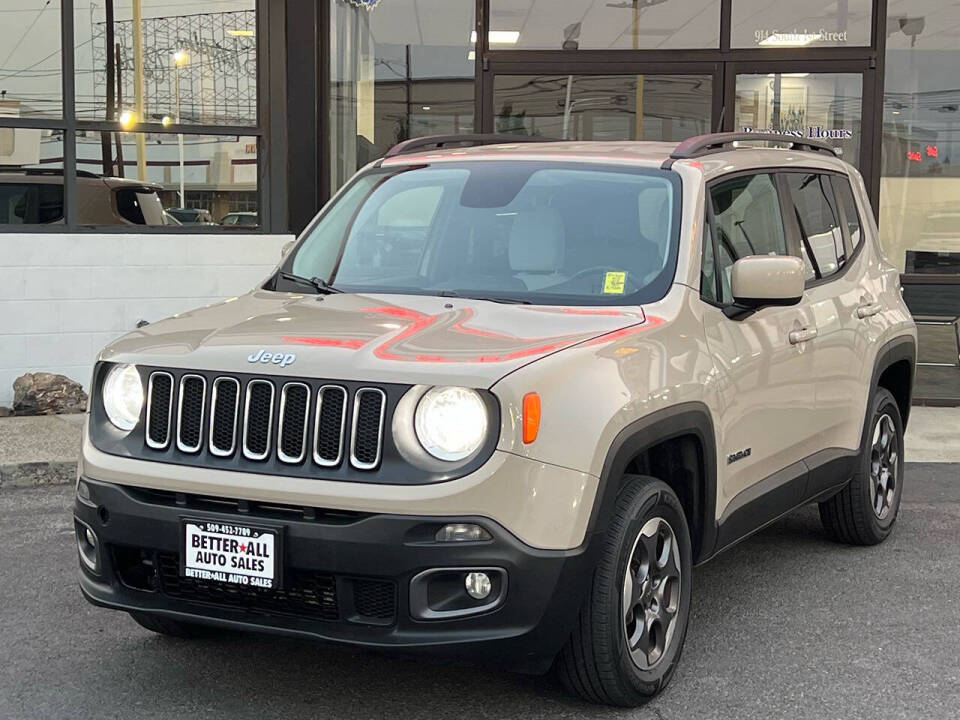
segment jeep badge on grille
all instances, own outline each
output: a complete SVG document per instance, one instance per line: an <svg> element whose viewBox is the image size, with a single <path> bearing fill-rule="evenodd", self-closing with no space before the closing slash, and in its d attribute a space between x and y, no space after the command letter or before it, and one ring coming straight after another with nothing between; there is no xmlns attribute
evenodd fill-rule
<svg viewBox="0 0 960 720"><path fill-rule="evenodd" d="M248 356L247 361L251 363L276 364L285 367L296 361L296 355L292 353L270 353L262 349Z"/></svg>

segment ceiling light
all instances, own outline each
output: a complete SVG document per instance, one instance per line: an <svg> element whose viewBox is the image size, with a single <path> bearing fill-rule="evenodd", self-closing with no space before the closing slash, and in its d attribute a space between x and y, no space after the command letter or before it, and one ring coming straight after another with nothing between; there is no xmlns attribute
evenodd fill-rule
<svg viewBox="0 0 960 720"><path fill-rule="evenodd" d="M811 74L808 72L800 72L796 73L780 73L781 76L787 78L802 78L807 77ZM776 77L777 73L770 73L766 76L772 79Z"/></svg>
<svg viewBox="0 0 960 720"><path fill-rule="evenodd" d="M797 47L809 45L819 39L819 34L815 33L774 33L761 40L759 45L769 47Z"/></svg>
<svg viewBox="0 0 960 720"><path fill-rule="evenodd" d="M500 31L492 30L488 32L488 41L490 45L516 45L520 36L520 31ZM475 30L471 32L470 40L471 44L476 44L477 40L477 34Z"/></svg>
<svg viewBox="0 0 960 720"><path fill-rule="evenodd" d="M234 37L255 37L255 31L248 29L233 29L227 31L227 35Z"/></svg>

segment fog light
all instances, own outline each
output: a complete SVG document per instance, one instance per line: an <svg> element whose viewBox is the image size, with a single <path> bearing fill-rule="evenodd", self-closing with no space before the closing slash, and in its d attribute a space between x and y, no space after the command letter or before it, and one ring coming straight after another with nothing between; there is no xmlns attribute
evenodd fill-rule
<svg viewBox="0 0 960 720"><path fill-rule="evenodd" d="M75 521L76 529L76 541L80 559L83 565L92 573L99 574L98 543L96 534L88 527L83 523L79 521Z"/></svg>
<svg viewBox="0 0 960 720"><path fill-rule="evenodd" d="M435 538L437 542L466 542L491 540L492 538L489 532L479 525L467 523L456 523L443 526L436 534Z"/></svg>
<svg viewBox="0 0 960 720"><path fill-rule="evenodd" d="M96 536L90 528L86 528L85 533L86 540L89 545L95 550L97 544L97 540Z"/></svg>
<svg viewBox="0 0 960 720"><path fill-rule="evenodd" d="M77 495L80 499L89 502L91 498L90 494L90 490L88 484L82 480L78 480L76 489Z"/></svg>
<svg viewBox="0 0 960 720"><path fill-rule="evenodd" d="M466 575L465 582L465 588L468 594L473 598L477 600L482 600L488 597L492 589L492 584L488 575L483 572L471 572Z"/></svg>

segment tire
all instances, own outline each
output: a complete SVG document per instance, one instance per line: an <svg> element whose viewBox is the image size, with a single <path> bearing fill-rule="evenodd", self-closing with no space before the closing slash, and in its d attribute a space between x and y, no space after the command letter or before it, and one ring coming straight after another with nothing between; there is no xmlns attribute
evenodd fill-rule
<svg viewBox="0 0 960 720"><path fill-rule="evenodd" d="M859 467L857 473L840 493L819 504L820 518L827 532L837 541L857 545L874 545L883 541L890 533L898 516L903 487L904 468L903 451L903 426L898 406L892 394L884 388L878 388L871 402L867 429L860 452ZM883 445L884 435L892 445Z"/></svg>
<svg viewBox="0 0 960 720"><path fill-rule="evenodd" d="M130 612L129 614L136 623L142 627L157 634L185 639L205 637L210 637L213 633L213 629L203 625L178 621L162 616L141 612Z"/></svg>
<svg viewBox="0 0 960 720"><path fill-rule="evenodd" d="M667 685L679 662L688 624L691 593L692 553L688 527L683 509L675 493L664 483L651 477L628 475L618 498L615 513L603 542L602 552L577 623L566 645L557 658L556 669L567 690L591 702L624 707L635 707L649 701ZM654 633L641 632L636 622L637 612L648 618L655 616ZM669 550L664 551L661 541L672 537ZM629 590L625 582L628 565L631 569ZM636 611L620 611L624 607L636 604ZM631 652L629 636L639 648Z"/></svg>

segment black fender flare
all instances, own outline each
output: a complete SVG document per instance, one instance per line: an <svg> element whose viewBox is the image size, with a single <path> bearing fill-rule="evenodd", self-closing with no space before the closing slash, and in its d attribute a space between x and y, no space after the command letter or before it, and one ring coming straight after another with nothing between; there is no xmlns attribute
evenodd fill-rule
<svg viewBox="0 0 960 720"><path fill-rule="evenodd" d="M700 533L693 539L694 563L709 556L716 542L717 528L715 515L717 487L716 444L714 425L709 409L704 403L693 401L656 411L629 424L618 433L608 449L599 480L597 492L588 527L589 534L606 532L621 486L620 481L632 459L645 450L661 442L684 435L693 435L698 438L703 452L702 507L698 508Z"/></svg>
<svg viewBox="0 0 960 720"><path fill-rule="evenodd" d="M909 362L911 369L911 376L906 405L908 411L901 419L905 430L907 426L915 381L917 349L916 342L912 336L899 336L884 344L876 355L866 407L860 447L864 447L865 439L869 429L870 400L874 395L878 386L879 379L883 372L895 363L904 360Z"/></svg>

